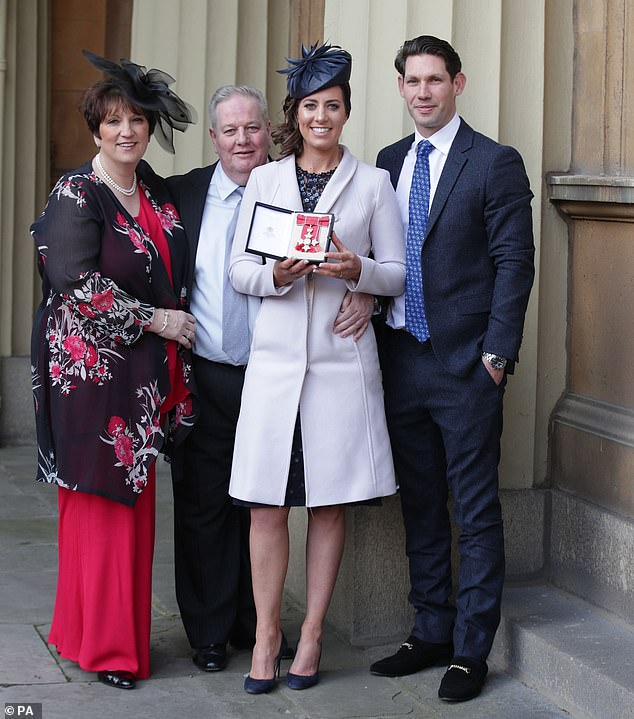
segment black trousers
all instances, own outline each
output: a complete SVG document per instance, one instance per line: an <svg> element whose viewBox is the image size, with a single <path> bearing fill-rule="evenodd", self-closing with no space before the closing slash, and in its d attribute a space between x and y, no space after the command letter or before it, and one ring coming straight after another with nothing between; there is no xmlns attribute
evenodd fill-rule
<svg viewBox="0 0 634 719"><path fill-rule="evenodd" d="M182 462L180 478L173 482L176 595L184 626L191 646L196 648L229 641L238 647L249 645L254 641L256 620L251 581L249 549L249 509L234 506L228 492L236 428L245 369L194 357L194 370L199 396L200 416L186 440L177 460Z"/></svg>

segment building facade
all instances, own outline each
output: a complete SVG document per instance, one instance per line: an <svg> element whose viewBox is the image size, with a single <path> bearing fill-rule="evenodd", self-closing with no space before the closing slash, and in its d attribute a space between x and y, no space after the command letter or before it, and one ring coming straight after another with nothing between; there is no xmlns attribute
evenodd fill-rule
<svg viewBox="0 0 634 719"><path fill-rule="evenodd" d="M285 79L276 72L301 44L326 39L353 53L352 112L343 140L357 156L373 164L378 149L411 131L411 122L398 93L393 58L403 40L424 33L447 38L459 51L468 80L458 111L473 127L522 152L533 188L537 275L528 313L519 366L507 389L501 479L506 526L509 579L544 579L634 624L634 329L634 136L627 126L634 97L634 0L261 0L0 0L0 443L32 441L30 375L28 358L31 316L40 295L28 227L42 208L53 178L90 157L93 143L75 109L80 90L98 77L79 52L85 47L113 58L127 56L144 65L168 70L176 79L175 90L197 108L200 122L175 140L175 157L152 145L147 158L161 175L183 172L215 159L207 131L206 102L216 86L232 82L255 85L267 93L273 121L279 119ZM408 631L411 615L405 596L408 582L398 501L390 498L381 510L361 507L350 512L347 548L331 618L354 642L372 641ZM293 555L288 587L301 599L303 560L299 552ZM304 521L299 515L293 521L298 534Z"/></svg>

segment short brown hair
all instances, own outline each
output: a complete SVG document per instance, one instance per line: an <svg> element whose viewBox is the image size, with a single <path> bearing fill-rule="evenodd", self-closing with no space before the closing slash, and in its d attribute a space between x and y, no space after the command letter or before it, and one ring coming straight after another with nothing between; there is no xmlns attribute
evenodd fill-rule
<svg viewBox="0 0 634 719"><path fill-rule="evenodd" d="M89 129L92 134L99 137L99 126L113 109L122 107L147 118L149 124L150 136L153 132L156 122L156 117L154 113L132 105L122 91L119 85L108 78L97 82L84 92L79 109L83 114Z"/></svg>
<svg viewBox="0 0 634 719"><path fill-rule="evenodd" d="M284 122L277 126L272 132L272 138L274 143L279 146L281 158L294 154L297 158L303 152L303 138L299 129L297 118L297 110L300 103L305 98L297 99L287 95L283 104ZM338 85L342 90L344 106L348 117L351 111L351 89L348 82Z"/></svg>
<svg viewBox="0 0 634 719"><path fill-rule="evenodd" d="M446 41L430 35L423 35L413 39L405 41L396 56L394 65L398 73L403 77L405 73L405 69L406 59L411 56L428 54L438 56L444 59L446 69L452 81L460 71L461 73L461 61L459 55L450 44Z"/></svg>

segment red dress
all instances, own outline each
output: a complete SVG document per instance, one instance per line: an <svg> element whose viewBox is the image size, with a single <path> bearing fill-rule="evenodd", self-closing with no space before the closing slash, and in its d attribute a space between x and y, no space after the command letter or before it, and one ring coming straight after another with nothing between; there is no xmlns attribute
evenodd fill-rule
<svg viewBox="0 0 634 719"><path fill-rule="evenodd" d="M147 484L133 507L94 494L58 487L59 516L59 569L56 601L49 642L56 646L61 656L76 662L86 671L119 670L129 671L141 680L150 676L149 652L151 619L152 567L155 531L155 464L148 471ZM159 252L171 281L172 277L169 247L160 223L148 199L140 191L141 203L139 216L135 219L150 237ZM170 409L185 399L188 393L177 364L176 342L168 342L166 346L171 387L169 395L160 408L162 421Z"/></svg>

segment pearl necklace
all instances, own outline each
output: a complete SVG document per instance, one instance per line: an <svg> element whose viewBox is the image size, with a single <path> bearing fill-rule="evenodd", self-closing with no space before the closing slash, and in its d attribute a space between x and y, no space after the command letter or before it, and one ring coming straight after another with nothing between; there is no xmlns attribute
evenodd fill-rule
<svg viewBox="0 0 634 719"><path fill-rule="evenodd" d="M97 166L106 182L116 191L127 197L130 197L134 195L137 189L137 179L135 172L132 185L129 189L124 188L117 184L104 168L100 158L100 153L98 153L95 158Z"/></svg>

